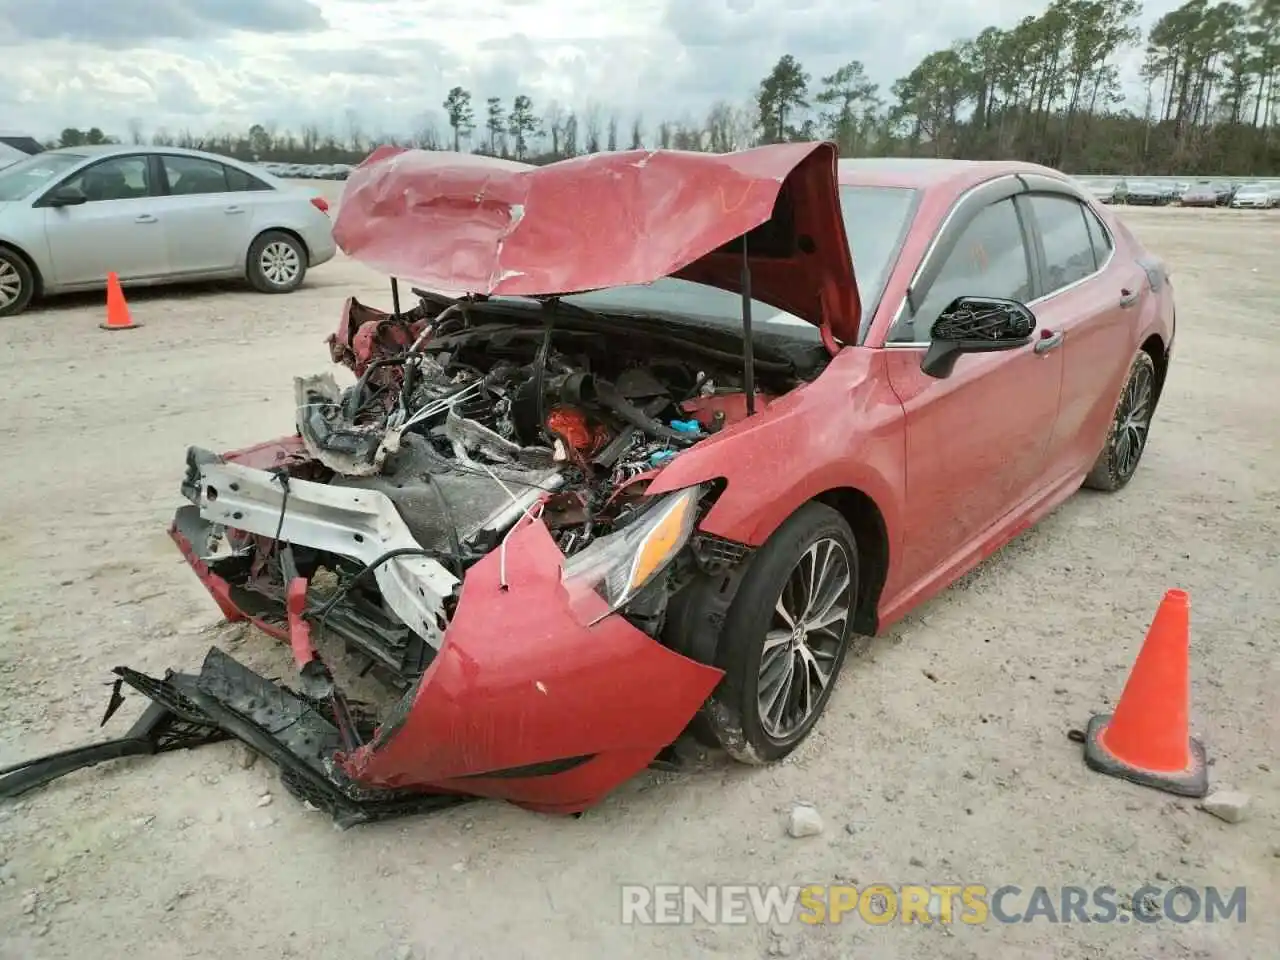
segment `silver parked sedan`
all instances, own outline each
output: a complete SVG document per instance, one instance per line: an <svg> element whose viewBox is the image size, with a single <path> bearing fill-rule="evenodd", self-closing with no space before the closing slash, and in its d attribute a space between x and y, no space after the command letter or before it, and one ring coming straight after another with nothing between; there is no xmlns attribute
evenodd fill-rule
<svg viewBox="0 0 1280 960"><path fill-rule="evenodd" d="M109 272L115 272L124 284L150 285L185 281L244 278L263 293L289 293L301 284L308 268L329 261L336 253L326 201L313 191L280 181L263 170L225 157L178 148L113 145L65 148L41 153L0 170L0 317L20 313L35 296L103 287Z"/></svg>

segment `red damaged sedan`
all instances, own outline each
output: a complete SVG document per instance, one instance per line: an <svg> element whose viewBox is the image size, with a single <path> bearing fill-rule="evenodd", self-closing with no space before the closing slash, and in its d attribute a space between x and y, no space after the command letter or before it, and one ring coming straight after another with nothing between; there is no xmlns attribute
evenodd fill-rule
<svg viewBox="0 0 1280 960"><path fill-rule="evenodd" d="M298 674L277 685L214 647L199 673L154 677L119 667L118 680L155 702L126 738L10 770L0 789L13 794L84 763L235 737L277 762L292 792L351 823L485 795L543 811L580 812L653 763L688 729L746 763L772 762L796 748L819 720L854 635L882 631L1084 486L1116 491L1135 474L1168 368L1175 314L1168 271L1117 218L1056 171L1024 163L838 159L832 144L794 142L725 155L637 151L591 155L539 168L483 157L382 148L350 175L334 230L352 258L415 285L416 305L385 312L349 299L329 345L332 360L352 371L344 387L329 373L297 380L297 435L223 455L192 447L172 536L227 618L249 619L291 646ZM355 700L338 661L379 677L384 699Z"/></svg>

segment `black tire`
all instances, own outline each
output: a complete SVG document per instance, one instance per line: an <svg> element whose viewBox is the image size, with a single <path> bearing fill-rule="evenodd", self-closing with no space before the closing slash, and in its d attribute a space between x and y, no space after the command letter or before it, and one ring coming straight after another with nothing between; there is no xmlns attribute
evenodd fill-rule
<svg viewBox="0 0 1280 960"><path fill-rule="evenodd" d="M1101 452L1084 482L1086 488L1113 493L1127 485L1136 471L1146 446L1157 397L1157 385L1153 357L1141 350L1134 360L1119 399Z"/></svg>
<svg viewBox="0 0 1280 960"><path fill-rule="evenodd" d="M14 316L24 311L29 305L35 293L35 279L30 268L22 256L7 248L0 247L0 317ZM16 291L13 289L16 281Z"/></svg>
<svg viewBox="0 0 1280 960"><path fill-rule="evenodd" d="M804 740L826 707L849 647L858 586L858 558L855 540L849 525L838 512L822 504L809 503L792 515L756 553L727 614L721 635L723 645L716 658L725 675L705 706L702 720L721 746L737 761L762 765L785 757ZM769 721L760 717L761 667L767 634L788 629L775 608L785 602L783 591L795 587L792 577L811 550L824 551L831 545L831 563L844 562L849 577L846 611L842 624L804 634L798 642L796 630L773 657L773 663L789 663L793 672L796 664L814 663L821 648L822 662L829 664L828 678L818 696L809 701L812 709L792 729L771 733ZM782 699L789 702L792 691L789 687ZM797 649L797 642L808 651L807 655Z"/></svg>
<svg viewBox="0 0 1280 960"><path fill-rule="evenodd" d="M300 287L306 275L308 264L308 254L302 243L292 235L279 231L266 231L255 239L249 250L247 260L247 274L249 282L260 292L271 294L290 293Z"/></svg>

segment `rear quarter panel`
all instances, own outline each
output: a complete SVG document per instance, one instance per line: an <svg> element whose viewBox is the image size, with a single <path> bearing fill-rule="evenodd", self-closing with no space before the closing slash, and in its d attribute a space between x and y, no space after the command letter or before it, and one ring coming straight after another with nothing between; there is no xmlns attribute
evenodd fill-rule
<svg viewBox="0 0 1280 960"><path fill-rule="evenodd" d="M331 259L336 249L332 235L332 224L330 218L311 203L311 197L321 195L316 191L277 181L278 185L274 192L257 194L254 210L253 233L254 238L269 230L283 230L298 235L306 246L312 267Z"/></svg>

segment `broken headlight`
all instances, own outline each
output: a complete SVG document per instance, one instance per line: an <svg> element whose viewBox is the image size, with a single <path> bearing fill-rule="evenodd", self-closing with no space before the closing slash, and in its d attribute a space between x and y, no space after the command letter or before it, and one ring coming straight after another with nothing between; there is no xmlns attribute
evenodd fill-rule
<svg viewBox="0 0 1280 960"><path fill-rule="evenodd" d="M621 530L598 539L565 562L563 570L564 582L571 595L592 591L605 601L611 613L624 605L666 568L688 541L698 517L698 504L704 489L696 486L660 497L637 519Z"/></svg>

